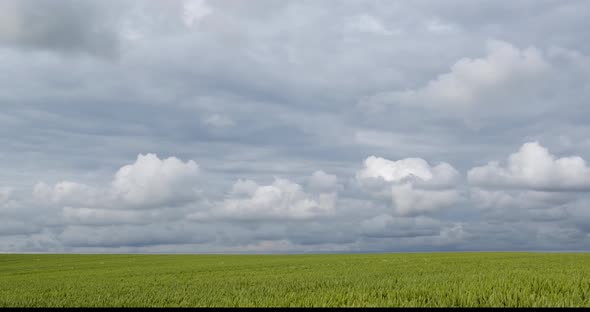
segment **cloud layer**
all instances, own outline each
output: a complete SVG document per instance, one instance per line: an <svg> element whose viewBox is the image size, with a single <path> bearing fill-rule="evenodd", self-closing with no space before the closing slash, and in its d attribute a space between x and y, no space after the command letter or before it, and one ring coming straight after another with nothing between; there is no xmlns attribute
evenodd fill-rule
<svg viewBox="0 0 590 312"><path fill-rule="evenodd" d="M589 246L590 134L590 46L586 40L590 4L581 2L537 1L502 3L475 1L341 1L337 7L327 0L309 2L253 0L248 2L200 0L143 1L5 0L0 3L0 173L0 252L274 252L464 250L588 250Z"/></svg>

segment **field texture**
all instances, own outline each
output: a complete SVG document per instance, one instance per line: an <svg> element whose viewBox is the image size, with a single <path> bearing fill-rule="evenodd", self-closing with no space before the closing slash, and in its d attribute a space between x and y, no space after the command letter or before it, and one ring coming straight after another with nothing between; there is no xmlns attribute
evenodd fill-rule
<svg viewBox="0 0 590 312"><path fill-rule="evenodd" d="M92 307L97 306L241 306L480 306L590 306L590 254L494 253L418 253L414 254L280 255L0 255L0 307L58 306Z"/></svg>

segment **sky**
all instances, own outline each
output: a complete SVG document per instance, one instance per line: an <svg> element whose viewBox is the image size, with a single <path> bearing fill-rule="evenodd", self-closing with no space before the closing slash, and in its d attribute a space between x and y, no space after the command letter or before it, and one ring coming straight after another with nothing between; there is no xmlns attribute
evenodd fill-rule
<svg viewBox="0 0 590 312"><path fill-rule="evenodd" d="M590 84L590 2L585 0L449 1L334 0L2 0L0 4L0 252L145 253L281 253L517 250L586 251L590 249Z"/></svg>

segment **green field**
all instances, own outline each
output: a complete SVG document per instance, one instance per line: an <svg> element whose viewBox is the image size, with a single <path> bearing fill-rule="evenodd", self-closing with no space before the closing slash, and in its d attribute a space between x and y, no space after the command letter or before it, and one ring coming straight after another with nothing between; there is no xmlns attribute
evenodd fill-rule
<svg viewBox="0 0 590 312"><path fill-rule="evenodd" d="M590 306L590 254L534 253L410 253L404 254L278 255L20 255L0 254L0 306L20 307L43 306L93 306L241 306L414 306Z"/></svg>

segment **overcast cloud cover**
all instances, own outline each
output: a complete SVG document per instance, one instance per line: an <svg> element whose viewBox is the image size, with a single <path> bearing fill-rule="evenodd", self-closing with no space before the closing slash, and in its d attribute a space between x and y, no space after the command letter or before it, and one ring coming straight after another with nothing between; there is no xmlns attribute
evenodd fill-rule
<svg viewBox="0 0 590 312"><path fill-rule="evenodd" d="M2 0L0 6L0 252L168 252L173 253L240 252L360 252L456 250L590 250L590 40L590 2L583 0L460 1L232 0Z"/></svg>

